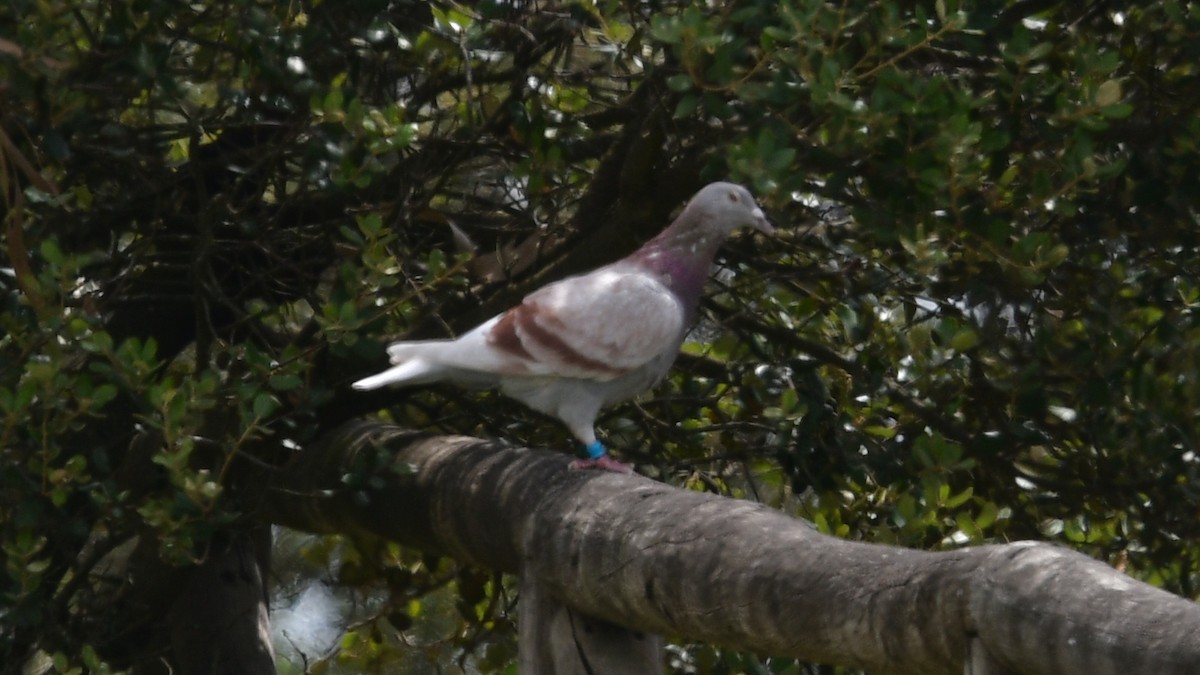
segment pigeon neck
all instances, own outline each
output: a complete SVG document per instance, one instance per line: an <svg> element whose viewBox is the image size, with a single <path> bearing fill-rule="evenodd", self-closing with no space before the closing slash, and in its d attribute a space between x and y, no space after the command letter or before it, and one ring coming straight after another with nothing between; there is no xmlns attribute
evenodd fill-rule
<svg viewBox="0 0 1200 675"><path fill-rule="evenodd" d="M712 262L723 238L713 232L697 227L682 218L646 244L631 257L635 262L665 277L667 285L684 303L690 316L698 302L710 272Z"/></svg>

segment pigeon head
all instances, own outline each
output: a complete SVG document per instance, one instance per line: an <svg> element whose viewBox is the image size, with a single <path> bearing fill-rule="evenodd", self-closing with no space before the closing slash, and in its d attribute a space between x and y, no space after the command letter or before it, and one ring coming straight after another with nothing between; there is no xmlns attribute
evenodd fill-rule
<svg viewBox="0 0 1200 675"><path fill-rule="evenodd" d="M716 182L708 185L695 194L675 220L663 231L632 256L643 262L653 262L662 258L688 259L706 275L708 267L718 248L734 230L747 225L767 234L774 234L774 229L747 189L737 184L726 182Z"/></svg>
<svg viewBox="0 0 1200 675"><path fill-rule="evenodd" d="M775 234L775 228L771 226L749 190L735 183L709 183L693 196L673 223L634 254L634 258L657 258L665 253L674 256L684 255L694 257L707 268L718 248L736 228L748 226L768 234Z"/></svg>
<svg viewBox="0 0 1200 675"><path fill-rule="evenodd" d="M715 182L706 186L696 193L680 216L681 221L685 215L691 215L702 224L716 230L718 234L726 235L738 227L750 226L769 235L775 233L773 228L749 191L743 186L726 182Z"/></svg>
<svg viewBox="0 0 1200 675"><path fill-rule="evenodd" d="M770 235L775 231L747 189L739 185L726 182L717 182L707 185L695 194L675 220L662 232L629 257L628 261L663 276L665 283L683 302L690 321L709 274L711 265L717 250L733 231L741 227L752 227Z"/></svg>

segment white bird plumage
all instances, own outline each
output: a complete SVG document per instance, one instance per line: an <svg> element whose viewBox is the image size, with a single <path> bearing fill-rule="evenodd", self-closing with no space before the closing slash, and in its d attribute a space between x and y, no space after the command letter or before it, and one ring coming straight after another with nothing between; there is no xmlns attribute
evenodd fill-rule
<svg viewBox="0 0 1200 675"><path fill-rule="evenodd" d="M666 375L689 328L715 252L732 230L745 224L769 233L773 230L747 189L731 183L713 183L700 190L670 226L630 256L582 275L565 278L533 291L519 304L453 340L401 341L387 347L392 368L353 383L356 390L447 381L465 386L492 387L538 411L559 418L586 447L592 459L574 464L627 472L629 468L609 458L595 436L594 422L601 408L633 397L654 386Z"/></svg>

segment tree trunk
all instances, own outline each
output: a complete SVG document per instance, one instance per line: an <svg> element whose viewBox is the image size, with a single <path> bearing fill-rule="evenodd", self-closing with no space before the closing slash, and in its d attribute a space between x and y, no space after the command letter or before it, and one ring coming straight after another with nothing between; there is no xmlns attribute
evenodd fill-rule
<svg viewBox="0 0 1200 675"><path fill-rule="evenodd" d="M271 538L269 528L264 526L252 532L215 537L203 561L189 573L167 617L175 673L179 675L273 675L276 671L270 633L266 584Z"/></svg>
<svg viewBox="0 0 1200 675"><path fill-rule="evenodd" d="M103 656L134 675L264 675L276 673L269 623L267 585L271 546L270 526L262 524L247 528L228 528L213 535L199 553L196 564L181 566L162 559L155 536L135 537L109 552L90 574L94 595L87 595L89 604L80 608L81 616L87 617L87 643L97 645Z"/></svg>
<svg viewBox="0 0 1200 675"><path fill-rule="evenodd" d="M662 640L658 637L585 616L558 601L531 575L523 575L520 586L519 651L518 672L547 675L588 675L630 673L642 675L656 675L662 671Z"/></svg>
<svg viewBox="0 0 1200 675"><path fill-rule="evenodd" d="M1035 542L982 546L937 553L839 540L816 532L809 524L755 503L677 489L636 475L568 471L566 455L498 445L466 437L429 437L374 422L349 423L297 457L266 498L267 516L279 524L322 533L363 531L521 576L539 606L548 596L578 614L649 634L664 634L756 652L852 666L883 673L1194 673L1200 660L1200 606L1131 579L1105 565L1070 550ZM355 467L371 467L372 480L342 478Z"/></svg>

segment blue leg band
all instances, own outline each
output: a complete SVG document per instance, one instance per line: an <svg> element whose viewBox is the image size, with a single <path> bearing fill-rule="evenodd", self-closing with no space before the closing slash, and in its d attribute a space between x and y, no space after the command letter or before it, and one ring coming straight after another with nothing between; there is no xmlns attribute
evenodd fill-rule
<svg viewBox="0 0 1200 675"><path fill-rule="evenodd" d="M597 440L585 447L585 449L591 459L596 459L605 455L606 453L606 448L601 441Z"/></svg>

